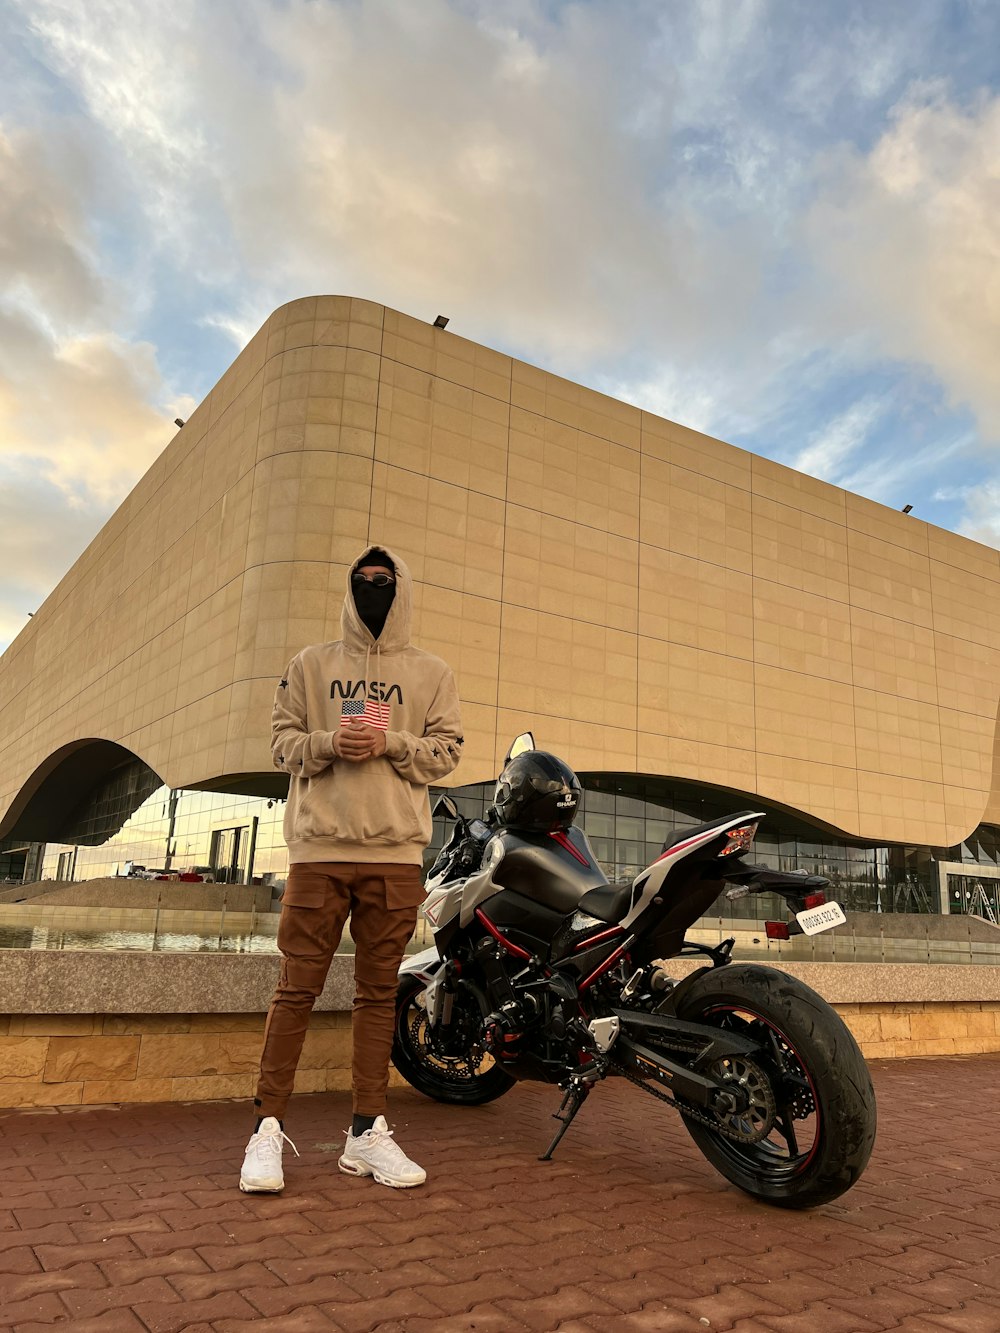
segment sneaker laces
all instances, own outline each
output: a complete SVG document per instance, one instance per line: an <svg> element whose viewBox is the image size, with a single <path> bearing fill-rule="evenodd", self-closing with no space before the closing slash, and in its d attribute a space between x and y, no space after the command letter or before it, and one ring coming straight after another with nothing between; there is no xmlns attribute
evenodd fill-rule
<svg viewBox="0 0 1000 1333"><path fill-rule="evenodd" d="M258 1157L275 1156L280 1160L282 1149L282 1144L287 1143L298 1158L300 1155L293 1141L279 1128L276 1133L265 1134L257 1133L252 1137L256 1141L253 1146Z"/></svg>
<svg viewBox="0 0 1000 1333"><path fill-rule="evenodd" d="M394 1131L388 1129L380 1130L371 1127L358 1136L353 1136L350 1130L346 1131L348 1135L356 1144L363 1139L367 1139L367 1146L383 1149L393 1161L407 1161L406 1155L393 1138Z"/></svg>

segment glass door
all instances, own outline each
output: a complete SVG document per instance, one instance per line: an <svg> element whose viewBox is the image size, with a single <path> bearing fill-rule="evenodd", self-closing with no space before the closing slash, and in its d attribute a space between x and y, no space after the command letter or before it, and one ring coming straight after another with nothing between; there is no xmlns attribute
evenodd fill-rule
<svg viewBox="0 0 1000 1333"><path fill-rule="evenodd" d="M217 883L243 883L245 878L246 858L249 840L249 826L238 826L214 831L212 837L210 861Z"/></svg>
<svg viewBox="0 0 1000 1333"><path fill-rule="evenodd" d="M948 875L950 907L952 912L979 916L996 925L1000 922L1000 880L989 878L980 878L970 875Z"/></svg>

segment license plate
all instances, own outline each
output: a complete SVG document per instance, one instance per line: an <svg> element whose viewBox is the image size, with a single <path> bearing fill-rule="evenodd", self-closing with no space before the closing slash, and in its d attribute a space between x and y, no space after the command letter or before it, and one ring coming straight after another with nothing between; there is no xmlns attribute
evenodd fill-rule
<svg viewBox="0 0 1000 1333"><path fill-rule="evenodd" d="M813 935L846 923L846 917L838 902L828 902L819 906L808 909L796 914L796 919L805 934Z"/></svg>

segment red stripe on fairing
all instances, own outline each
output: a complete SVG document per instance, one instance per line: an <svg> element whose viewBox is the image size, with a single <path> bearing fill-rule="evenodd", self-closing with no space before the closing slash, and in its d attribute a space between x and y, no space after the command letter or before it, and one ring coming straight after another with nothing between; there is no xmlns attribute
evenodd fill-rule
<svg viewBox="0 0 1000 1333"><path fill-rule="evenodd" d="M491 935L508 951L513 955L525 960L530 960L531 955L505 937L495 925L485 915L480 909L475 909L475 916Z"/></svg>
<svg viewBox="0 0 1000 1333"><path fill-rule="evenodd" d="M619 933L623 933L623 927L616 926L581 941L575 946L574 951L579 951L590 947Z"/></svg>
<svg viewBox="0 0 1000 1333"><path fill-rule="evenodd" d="M566 834L560 831L553 831L548 835L573 856L579 863L590 868L590 864L586 858L575 848Z"/></svg>
<svg viewBox="0 0 1000 1333"><path fill-rule="evenodd" d="M726 831L724 828L719 830L701 834L673 846L659 856L653 864L663 860L698 843L700 841L708 841Z"/></svg>
<svg viewBox="0 0 1000 1333"><path fill-rule="evenodd" d="M660 861L692 846L701 841L708 841L715 837L730 833L734 827L742 826L741 818L736 818L729 824L714 830L697 835L671 847L661 854L656 860ZM762 813L758 816L758 820L765 817Z"/></svg>
<svg viewBox="0 0 1000 1333"><path fill-rule="evenodd" d="M632 937L615 951L601 964L579 985L578 990L582 991L588 988L594 980L595 980L612 966L625 951Z"/></svg>

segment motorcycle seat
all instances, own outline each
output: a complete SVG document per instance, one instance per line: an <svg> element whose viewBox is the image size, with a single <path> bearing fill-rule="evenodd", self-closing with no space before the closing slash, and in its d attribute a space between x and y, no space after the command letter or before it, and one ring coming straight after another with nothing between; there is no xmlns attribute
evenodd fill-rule
<svg viewBox="0 0 1000 1333"><path fill-rule="evenodd" d="M595 887L588 890L578 902L577 909L610 924L617 924L629 909L632 892L632 884L627 884L620 887L608 885Z"/></svg>

